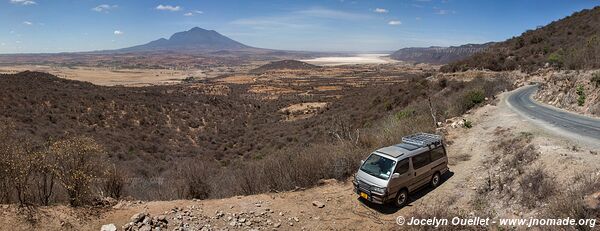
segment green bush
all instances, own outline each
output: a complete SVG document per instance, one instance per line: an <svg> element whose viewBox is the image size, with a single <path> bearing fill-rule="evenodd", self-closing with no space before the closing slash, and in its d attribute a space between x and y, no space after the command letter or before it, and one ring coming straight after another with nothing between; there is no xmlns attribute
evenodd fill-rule
<svg viewBox="0 0 600 231"><path fill-rule="evenodd" d="M407 118L415 114L417 112L413 109L407 108L400 111L395 114L396 119L401 120L405 118Z"/></svg>
<svg viewBox="0 0 600 231"><path fill-rule="evenodd" d="M563 65L563 57L560 53L559 51L551 53L548 57L548 62L553 65L560 67Z"/></svg>
<svg viewBox="0 0 600 231"><path fill-rule="evenodd" d="M579 106L583 106L585 102L586 97L585 94L584 89L582 85L581 85L577 87L576 92L579 96L577 101Z"/></svg>
<svg viewBox="0 0 600 231"><path fill-rule="evenodd" d="M473 126L471 121L464 119L462 120L464 120L464 124L465 128L472 128L472 126Z"/></svg>
<svg viewBox="0 0 600 231"><path fill-rule="evenodd" d="M485 99L485 94L483 90L478 89L476 90L472 90L467 92L465 96L467 109L471 109L472 108L478 104L483 102Z"/></svg>

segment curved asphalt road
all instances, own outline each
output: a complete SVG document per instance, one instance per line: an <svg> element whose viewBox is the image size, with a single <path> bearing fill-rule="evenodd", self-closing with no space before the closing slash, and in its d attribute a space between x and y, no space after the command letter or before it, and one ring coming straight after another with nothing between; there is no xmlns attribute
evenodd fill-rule
<svg viewBox="0 0 600 231"><path fill-rule="evenodd" d="M574 135L587 139L591 138L600 141L600 119L593 118L569 112L536 102L532 99L532 95L538 88L537 84L516 89L507 99L507 103L515 110L522 115L527 117L537 122L545 123L564 131L570 132Z"/></svg>

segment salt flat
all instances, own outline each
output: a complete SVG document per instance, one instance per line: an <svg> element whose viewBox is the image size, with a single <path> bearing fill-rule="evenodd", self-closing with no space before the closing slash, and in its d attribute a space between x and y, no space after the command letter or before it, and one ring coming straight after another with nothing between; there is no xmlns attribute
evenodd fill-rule
<svg viewBox="0 0 600 231"><path fill-rule="evenodd" d="M387 54L357 54L351 56L329 57L322 57L311 59L299 60L304 62L316 65L327 66L349 65L358 64L381 64L397 62L397 61L390 59Z"/></svg>

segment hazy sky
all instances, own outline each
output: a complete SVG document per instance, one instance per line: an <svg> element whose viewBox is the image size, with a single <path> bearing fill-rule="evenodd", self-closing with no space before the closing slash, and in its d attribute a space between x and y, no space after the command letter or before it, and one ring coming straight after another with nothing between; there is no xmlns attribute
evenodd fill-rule
<svg viewBox="0 0 600 231"><path fill-rule="evenodd" d="M497 0L347 0L277 1L257 0L253 1L227 0L178 0L130 0L126 1L104 0L0 0L0 53L85 51L120 48L141 44L198 26L207 29L213 29L233 39L252 46L278 49L324 51L375 51L394 50L405 47L438 45L443 46L503 40L569 15L575 11L600 5L599 0Z"/></svg>

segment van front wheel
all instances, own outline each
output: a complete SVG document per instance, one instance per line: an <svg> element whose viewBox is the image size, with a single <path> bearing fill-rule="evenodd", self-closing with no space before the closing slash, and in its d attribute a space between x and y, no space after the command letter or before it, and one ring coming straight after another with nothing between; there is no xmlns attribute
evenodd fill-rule
<svg viewBox="0 0 600 231"><path fill-rule="evenodd" d="M441 180L440 175L439 173L435 173L432 178L431 182L431 186L434 188L438 187L440 183Z"/></svg>
<svg viewBox="0 0 600 231"><path fill-rule="evenodd" d="M399 191L394 204L399 208L401 208L407 204L409 198L408 197L408 191L405 189Z"/></svg>

